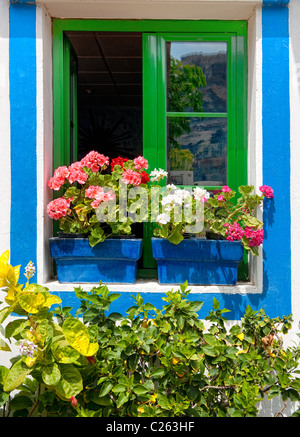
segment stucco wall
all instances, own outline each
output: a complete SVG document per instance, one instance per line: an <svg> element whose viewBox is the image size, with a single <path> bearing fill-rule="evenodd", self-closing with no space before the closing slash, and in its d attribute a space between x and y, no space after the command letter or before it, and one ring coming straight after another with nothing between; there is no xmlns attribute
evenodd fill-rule
<svg viewBox="0 0 300 437"><path fill-rule="evenodd" d="M0 124L1 141L0 154L0 172L4 183L0 184L1 207L0 222L0 251L10 249L13 264L22 263L23 267L31 258L37 266L37 282L47 284L52 292L58 292L68 306L74 303L73 286L50 282L50 260L47 241L51 233L51 223L45 212L51 194L45 185L52 172L53 123L52 72L52 41L51 18L85 18L172 19L176 18L197 19L248 19L248 181L257 186L263 183L273 186L275 193L274 210L265 217L267 238L262 256L251 261L253 284L232 288L224 293L224 289L216 287L193 289L193 298L205 301L205 312L210 309L213 296L217 297L221 305L231 309L233 321L241 316L247 304L255 308L264 307L271 317L293 312L295 321L293 330L289 336L290 341L298 340L297 334L300 317L300 275L299 270L300 254L298 217L300 212L299 176L300 104L300 32L299 26L300 10L299 0L282 0L256 1L238 0L229 2L225 0L190 1L158 0L64 1L55 0L41 1L28 5L26 1L15 2L10 6L8 0L0 0ZM132 287L111 286L111 291L124 291L117 310L128 309L129 295L135 291L147 292L147 297L157 304L161 299L163 288L150 282ZM21 7L28 16L26 26L22 26ZM16 54L21 54L23 58L17 58Z"/></svg>

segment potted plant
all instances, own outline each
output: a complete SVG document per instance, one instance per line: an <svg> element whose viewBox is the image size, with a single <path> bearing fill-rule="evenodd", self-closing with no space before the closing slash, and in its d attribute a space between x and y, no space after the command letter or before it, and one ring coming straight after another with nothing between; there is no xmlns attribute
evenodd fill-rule
<svg viewBox="0 0 300 437"><path fill-rule="evenodd" d="M239 198L236 198L238 194L227 186L223 186L221 190L211 193L199 187L188 190L181 190L171 185L167 185L165 193L162 197L160 205L163 212L157 215L157 223L152 240L153 255L157 262L159 283L181 283L186 280L191 284L234 285L237 281L237 272L239 263L243 257L244 248L253 255L258 255L258 247L262 244L264 235L263 224L255 215L256 208L263 203L264 198L273 198L273 190L267 186L260 186L260 194L254 193L254 186L239 186ZM150 174L151 181L155 182L166 176L166 172L162 177L162 170L156 170ZM183 207L185 201L191 206L192 213L187 218L184 213L180 216L176 208L184 212ZM190 224L197 219L202 228L202 233L199 227Z"/></svg>
<svg viewBox="0 0 300 437"><path fill-rule="evenodd" d="M145 218L147 211L138 215L130 214L130 211L142 206L135 201L134 196L129 196L128 191L142 187L146 191L149 177L145 171L148 167L147 160L140 156L132 160L119 157L111 160L106 156L95 151L91 151L82 159L68 166L58 167L48 182L48 187L62 194L50 202L47 207L47 212L50 217L58 222L61 233L56 237L50 238L50 252L56 263L57 277L60 282L116 282L133 283L136 277L137 263L142 253L142 239L132 236L132 225L136 222L142 222Z"/></svg>

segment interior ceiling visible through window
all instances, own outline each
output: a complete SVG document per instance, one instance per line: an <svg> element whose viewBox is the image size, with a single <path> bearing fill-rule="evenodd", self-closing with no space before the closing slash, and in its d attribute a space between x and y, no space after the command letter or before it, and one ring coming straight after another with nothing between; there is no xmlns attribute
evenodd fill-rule
<svg viewBox="0 0 300 437"><path fill-rule="evenodd" d="M141 33L127 32L87 32L71 31L67 33L78 59L78 103L82 106L98 106L101 100L101 106L142 106L142 54Z"/></svg>

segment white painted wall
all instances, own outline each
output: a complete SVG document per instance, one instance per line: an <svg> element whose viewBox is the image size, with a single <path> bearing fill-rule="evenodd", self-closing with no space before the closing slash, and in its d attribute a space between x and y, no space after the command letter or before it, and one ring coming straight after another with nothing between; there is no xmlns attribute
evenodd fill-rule
<svg viewBox="0 0 300 437"><path fill-rule="evenodd" d="M231 19L238 20L248 18L252 13L256 5L260 5L263 0L206 0L202 1L196 0L37 0L38 3L46 5L48 11L52 17L61 18L67 18L118 19L118 18L129 19Z"/></svg>
<svg viewBox="0 0 300 437"><path fill-rule="evenodd" d="M37 283L43 283L50 276L51 264L48 242L51 235L53 224L46 211L47 204L52 200L52 193L48 188L47 183L53 173L53 99L52 76L52 25L51 18L44 6L42 5L37 8L36 17L36 32L37 38L36 42L37 54L37 263L38 267L37 274Z"/></svg>
<svg viewBox="0 0 300 437"><path fill-rule="evenodd" d="M289 10L290 14L290 92L291 118L291 209L291 251L292 255L291 264L292 304L292 309L295 322L294 329L295 333L300 332L298 325L300 318L300 222L300 173L299 169L300 165L300 76L300 29L299 25L300 9L300 4L299 0L290 0Z"/></svg>

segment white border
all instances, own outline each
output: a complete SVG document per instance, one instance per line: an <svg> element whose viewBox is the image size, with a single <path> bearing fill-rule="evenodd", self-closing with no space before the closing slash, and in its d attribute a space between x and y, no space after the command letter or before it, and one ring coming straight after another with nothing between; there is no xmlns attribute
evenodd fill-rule
<svg viewBox="0 0 300 437"><path fill-rule="evenodd" d="M289 30L290 40L289 50L290 60L290 104L291 112L290 116L291 128L291 141L290 146L291 154L290 158L291 172L291 189L290 193L291 203L291 277L292 299L292 311L294 320L293 329L295 333L299 332L298 324L300 320L300 301L299 297L300 283L300 272L299 268L300 252L300 228L299 224L300 210L300 174L299 170L300 160L300 30L299 26L300 8L300 4L299 0L290 0L289 11L290 26Z"/></svg>
<svg viewBox="0 0 300 437"><path fill-rule="evenodd" d="M0 220L0 255L10 248L10 232L11 186L11 167L10 144L10 110L9 87L9 2L6 0L0 0L0 51L1 55L0 60L0 121L1 143L0 147L1 151L0 168L1 179L0 190L1 207Z"/></svg>
<svg viewBox="0 0 300 437"><path fill-rule="evenodd" d="M52 127L53 123L52 104L52 45L51 20L47 9L41 5L37 5L37 143L37 167L38 189L38 208L37 215L38 219L37 254L38 269L37 282L46 286L52 291L72 291L75 284L61 284L50 279L50 260L48 239L50 234L51 222L46 213L46 206L50 199L51 194L47 188L47 182L52 174ZM262 47L261 2L254 2L260 4L253 9L248 22L248 137L248 181L256 187L261 186L262 178ZM216 286L190 286L193 293L262 293L262 280L263 262L262 254L258 257L252 257L250 264L251 277L253 282L249 284L238 284L234 287ZM110 284L110 289L119 291L134 290L148 292L163 292L171 286L164 286L152 281L138 281L132 286L127 286L123 284ZM123 18L121 14L118 18Z"/></svg>

